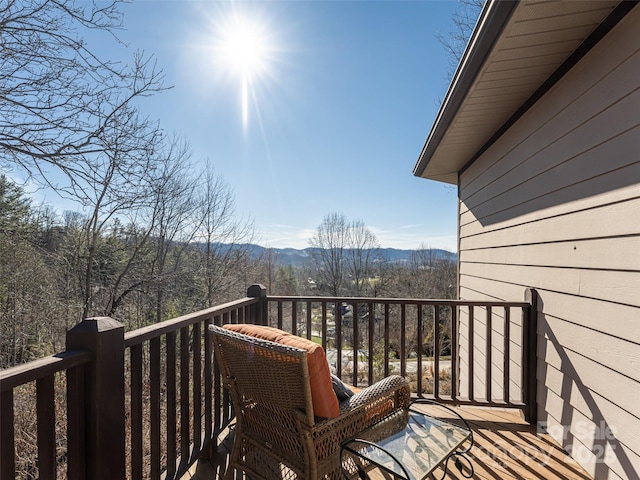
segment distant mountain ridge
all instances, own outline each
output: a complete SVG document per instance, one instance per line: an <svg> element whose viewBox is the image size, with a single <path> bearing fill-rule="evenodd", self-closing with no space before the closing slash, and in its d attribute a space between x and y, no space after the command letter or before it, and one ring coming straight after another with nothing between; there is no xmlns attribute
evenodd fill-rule
<svg viewBox="0 0 640 480"><path fill-rule="evenodd" d="M252 258L258 258L270 249L277 254L276 264L281 265L303 266L310 256L310 252L315 249L309 247L304 249L286 248L269 248L254 244L246 244L241 246L248 249L249 253ZM408 262L412 253L418 250L409 250L390 248L380 248L376 249L383 258L387 258L390 263ZM457 258L457 254L443 249L429 249L433 254L435 259L447 259L455 261Z"/></svg>

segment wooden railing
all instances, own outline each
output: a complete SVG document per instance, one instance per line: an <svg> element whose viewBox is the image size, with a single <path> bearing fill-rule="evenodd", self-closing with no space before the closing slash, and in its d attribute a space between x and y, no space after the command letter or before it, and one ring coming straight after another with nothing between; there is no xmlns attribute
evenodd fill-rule
<svg viewBox="0 0 640 480"><path fill-rule="evenodd" d="M265 300L267 304L262 322L321 342L337 375L352 385L369 385L393 372L414 379L414 395L421 397L430 397L446 403L520 408L528 421L535 422L536 317L535 290L527 290L527 300L515 302L353 297L340 298L269 296Z"/></svg>
<svg viewBox="0 0 640 480"><path fill-rule="evenodd" d="M70 478L85 478L83 474L86 465L84 446L86 438L85 407L84 399L86 393L83 369L91 360L90 352L70 350L62 353L47 357L0 372L0 478L5 479L16 478L14 433L14 390L23 385L34 382L36 386L36 398L37 432L37 451L39 479L56 478L57 465L56 442L56 425L54 400L55 396L55 378L58 372L66 372L67 398L66 412L67 418L67 471Z"/></svg>
<svg viewBox="0 0 640 480"><path fill-rule="evenodd" d="M179 479L199 457L211 455L217 448L217 438L232 419L231 401L221 385L207 330L209 324L252 323L274 326L321 342L336 373L349 383L362 386L395 372L413 379L416 396L432 396L449 403L521 407L528 421L535 421L535 291L530 291L526 302L482 302L381 298L345 298L267 296L263 286L252 285L246 298L126 333L123 326L109 317L86 319L68 332L66 352L0 371L0 478L136 479ZM16 469L14 403L21 388L35 383L37 460L27 473ZM64 396L62 411L57 405Z"/></svg>

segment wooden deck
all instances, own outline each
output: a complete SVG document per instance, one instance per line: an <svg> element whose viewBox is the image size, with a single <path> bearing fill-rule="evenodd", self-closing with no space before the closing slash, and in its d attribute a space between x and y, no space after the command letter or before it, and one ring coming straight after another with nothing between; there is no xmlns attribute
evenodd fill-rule
<svg viewBox="0 0 640 480"><path fill-rule="evenodd" d="M536 432L536 428L528 425L522 419L519 411L497 408L471 407L456 407L457 411L465 418L473 430L474 444L469 455L474 467L473 479L480 480L498 479L517 480L535 479L556 480L591 480L591 476L584 471L549 435ZM182 479L209 480L223 478L231 438L225 438L217 456L210 460L200 460ZM459 480L464 479L450 461L446 479ZM246 478L241 474L235 474L234 479L239 480ZM441 470L436 472L436 478L440 478L443 474ZM382 479L388 479L388 476L378 475Z"/></svg>

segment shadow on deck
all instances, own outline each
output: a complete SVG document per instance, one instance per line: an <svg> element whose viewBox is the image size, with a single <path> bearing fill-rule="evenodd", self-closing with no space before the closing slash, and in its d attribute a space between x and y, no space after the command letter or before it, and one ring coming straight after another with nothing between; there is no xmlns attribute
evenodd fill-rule
<svg viewBox="0 0 640 480"><path fill-rule="evenodd" d="M495 479L522 480L543 478L547 480L589 480L593 478L586 472L546 433L537 432L536 427L528 425L522 418L519 411L510 409L465 406L455 408L467 421L473 430L474 446L469 455L474 467L473 479L482 480ZM223 478L232 441L232 432L227 431L217 455L209 460L200 460L182 479L211 480ZM451 464L445 479L461 480L465 478ZM233 479L242 480L246 477L237 471ZM442 474L441 468L436 474L436 478L440 478ZM379 474L380 479L390 478Z"/></svg>

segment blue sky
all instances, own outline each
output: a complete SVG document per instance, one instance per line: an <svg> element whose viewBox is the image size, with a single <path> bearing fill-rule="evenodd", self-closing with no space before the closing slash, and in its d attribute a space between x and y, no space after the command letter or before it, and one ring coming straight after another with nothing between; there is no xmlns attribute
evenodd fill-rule
<svg viewBox="0 0 640 480"><path fill-rule="evenodd" d="M456 251L456 188L414 177L412 171L448 85L446 55L435 34L449 32L456 1L329 1L219 2L137 1L124 6L124 30L118 35L129 47L92 38L103 55L128 62L136 48L154 55L172 89L142 102L142 109L156 119L167 132L180 134L191 143L194 161L209 159L234 192L237 215L253 218L260 243L266 246L303 248L324 217L331 212L343 213L349 220L363 220L384 247L405 248L433 247ZM261 66L248 83L248 102L243 120L241 79L222 58L221 36L234 17L259 25L262 45L269 50L261 54Z"/></svg>

